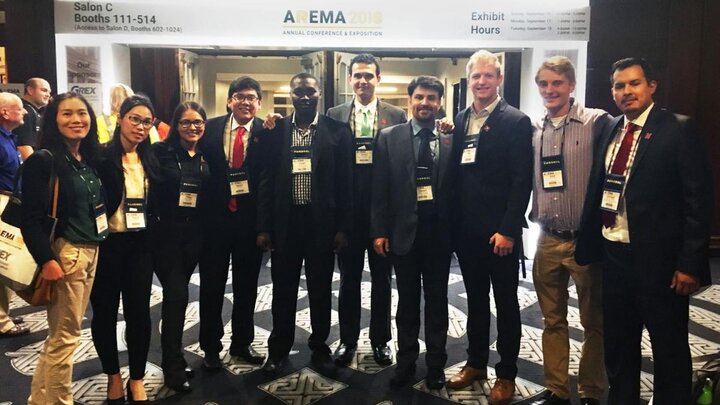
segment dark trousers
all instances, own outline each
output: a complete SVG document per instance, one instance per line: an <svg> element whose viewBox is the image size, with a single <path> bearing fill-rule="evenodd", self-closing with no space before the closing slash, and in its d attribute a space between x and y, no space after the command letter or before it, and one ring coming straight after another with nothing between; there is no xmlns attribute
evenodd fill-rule
<svg viewBox="0 0 720 405"><path fill-rule="evenodd" d="M163 288L161 341L162 353L162 367L166 383L182 383L186 379L184 369L187 365L183 355L182 346L182 339L184 328L185 314L189 298L188 287L190 278L197 265L202 245L202 231L199 220L170 219L159 222L151 231L155 272Z"/></svg>
<svg viewBox="0 0 720 405"><path fill-rule="evenodd" d="M521 334L521 325L519 307L517 296L519 258L517 245L512 254L502 257L492 253L492 245L487 244L488 238L479 238L475 240L464 240L460 242L457 251L460 266L468 298L468 358L467 365L474 368L485 369L489 360L490 308L489 293L491 282L497 310L497 328L498 332L497 349L501 359L495 366L497 377L512 380L516 377Z"/></svg>
<svg viewBox="0 0 720 405"><path fill-rule="evenodd" d="M331 288L334 263L334 255L330 239L319 244L313 232L312 215L311 206L293 206L288 227L288 234L283 249L273 251L271 273L273 285L272 315L273 329L268 341L270 359L278 360L288 355L294 342L298 286L303 260L305 261L305 270L309 299L312 332L308 340L308 345L313 352L330 353L326 341L329 335L331 310Z"/></svg>
<svg viewBox="0 0 720 405"><path fill-rule="evenodd" d="M605 241L605 261L603 271L603 298L605 353L605 363L610 387L607 403L613 405L638 404L640 400L641 344L643 325L647 328L651 339L654 367L654 405L691 404L691 377L692 367L688 341L689 297L677 295L669 286L670 281L660 286L649 286L643 273L655 271L657 269L644 269L636 264L643 261L635 257L630 245Z"/></svg>
<svg viewBox="0 0 720 405"><path fill-rule="evenodd" d="M254 314L258 277L262 259L262 251L256 247L255 217L243 217L243 211L240 207L234 214L228 211L223 221L219 221L205 230L205 241L200 258L199 266L200 276L200 334L199 341L202 349L206 354L217 355L222 349L221 339L224 333L222 313L230 259L232 257L233 294L231 354L242 347L250 345L254 339Z"/></svg>
<svg viewBox="0 0 720 405"><path fill-rule="evenodd" d="M340 341L352 347L356 345L360 331L361 307L361 283L364 266L365 253L367 249L371 278L371 313L369 333L370 340L372 345L387 343L391 338L390 310L391 302L391 265L389 259L380 256L374 251L371 239L359 237L350 241L350 244L346 250L338 255L338 264L341 274L338 309L339 309Z"/></svg>
<svg viewBox="0 0 720 405"><path fill-rule="evenodd" d="M149 304L153 273L151 256L145 231L133 232L113 233L101 244L95 281L90 298L93 311L91 326L93 342L103 367L103 372L110 375L120 373L116 328L119 303L122 294L124 320L126 324L125 335L128 351L130 377L135 380L143 378L149 348L151 333L151 324Z"/></svg>
<svg viewBox="0 0 720 405"><path fill-rule="evenodd" d="M433 242L433 238L417 238L410 252L404 255L391 254L391 260L395 270L398 293L398 306L396 316L398 336L397 369L406 369L415 365L419 352L419 344L421 289L425 300L424 313L426 352L426 362L428 369L443 370L447 360L446 346L448 325L448 308L447 287L451 253L449 249L437 248L438 241Z"/></svg>

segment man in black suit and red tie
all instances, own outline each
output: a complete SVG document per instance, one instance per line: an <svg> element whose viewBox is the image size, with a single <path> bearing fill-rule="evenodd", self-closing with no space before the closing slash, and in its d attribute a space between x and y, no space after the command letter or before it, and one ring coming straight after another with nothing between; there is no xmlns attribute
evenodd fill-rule
<svg viewBox="0 0 720 405"><path fill-rule="evenodd" d="M461 151L454 163L458 171L456 198L457 221L455 226L456 250L468 297L468 360L462 370L448 380L447 387L457 389L467 387L477 380L486 380L489 354L490 313L489 294L491 282L497 310L498 352L501 361L495 365L497 378L490 393L489 402L493 405L505 405L512 399L521 334L519 306L517 298L519 255L519 247L532 185L532 130L530 118L510 105L497 94L503 80L501 64L495 55L481 50L472 55L467 65L468 88L472 92L474 100L471 106L459 113L455 120L455 136L462 139Z"/></svg>
<svg viewBox="0 0 720 405"><path fill-rule="evenodd" d="M347 246L347 236L352 226L352 145L349 125L317 113L320 92L318 80L309 73L298 73L290 81L294 113L276 122L276 126L269 135L272 141L268 150L268 165L261 175L257 244L264 249L273 248L271 273L273 284L272 314L273 326L268 342L268 359L263 368L264 375L275 377L285 369L295 334L295 319L300 273L304 263L309 299L312 332L307 342L312 351L311 362L314 368L323 375L334 377L337 371L326 342L329 335L331 315L331 287L336 253L341 253Z"/></svg>
<svg viewBox="0 0 720 405"><path fill-rule="evenodd" d="M207 160L210 171L209 199L204 244L199 263L200 277L200 345L205 354L203 366L211 370L218 370L224 367L219 355L222 348L221 339L223 335L222 309L230 259L232 256L233 293L232 336L229 354L252 364L262 364L264 357L255 351L251 344L254 339L254 313L258 278L263 252L256 245L256 217L259 176L264 160L261 150L267 141L263 121L255 116L262 103L262 93L260 85L254 78L241 77L231 82L228 91L227 104L228 114L208 120L205 131L199 145Z"/></svg>
<svg viewBox="0 0 720 405"><path fill-rule="evenodd" d="M695 122L690 117L674 114L655 105L653 99L657 82L650 64L640 57L618 60L612 67L612 96L623 115L614 118L603 131L591 174L581 227L590 231L579 234L575 259L580 265L602 260L605 362L610 387L608 400L609 404L637 404L640 398L641 342L643 327L649 332L653 352L655 405L691 404L691 379L692 365L688 341L689 295L710 282L708 251L713 205L713 195L710 165L703 139Z"/></svg>
<svg viewBox="0 0 720 405"><path fill-rule="evenodd" d="M436 77L418 76L408 86L409 101L413 117L410 122L389 127L381 131L376 142L373 176L370 235L374 238L374 249L380 256L389 256L395 270L399 299L396 317L398 332L397 368L390 382L392 387L399 388L415 381L416 362L419 352L418 336L420 328L420 298L422 290L425 303L424 311L427 373L425 379L428 389L441 389L445 382L444 367L447 359L446 346L448 323L447 285L451 255L450 229L451 201L453 186L453 134L437 134L436 117L442 102L444 86Z"/></svg>

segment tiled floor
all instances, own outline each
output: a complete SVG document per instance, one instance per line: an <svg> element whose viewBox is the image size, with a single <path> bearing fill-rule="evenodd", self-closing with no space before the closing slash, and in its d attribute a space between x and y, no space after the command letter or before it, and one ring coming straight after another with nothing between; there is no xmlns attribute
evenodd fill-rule
<svg viewBox="0 0 720 405"><path fill-rule="evenodd" d="M291 357L291 366L283 376L274 380L265 379L258 371L259 366L236 360L224 353L225 369L218 373L208 373L200 368L202 353L197 342L198 322L198 292L199 278L196 273L191 280L191 302L186 311L185 334L186 359L198 370L191 394L177 395L162 385L163 377L159 365L159 323L161 303L161 287L154 286L151 302L154 327L145 383L149 398L164 404L369 404L486 404L490 386L488 382L478 383L465 390L449 390L429 391L423 382L424 370L423 354L425 349L422 340L416 385L397 391L388 388L388 380L392 375L393 366L379 367L372 359L367 329L370 293L369 273L365 273L362 285L363 324L358 351L353 362L334 379L321 376L309 367L309 351L305 343L310 332L308 301L303 281L298 296L296 342ZM29 307L16 298L12 300L13 315L23 315L33 333L25 337L0 340L0 405L26 403L31 378L47 325L45 311ZM517 388L513 403L524 404L542 391L542 321L531 279L521 280L518 295L522 313L523 324ZM690 344L693 357L720 352L720 286L713 286L692 298ZM85 320L80 345L75 353L74 394L78 404L101 404L105 397L105 380L89 332L89 320ZM458 268L454 265L449 283L449 297L448 364L446 375L451 375L464 364L467 317L466 294ZM267 338L271 330L270 307L272 296L269 268L261 273L256 306L256 336L253 345L262 355L267 353ZM568 314L571 336L570 374L573 379L577 372L582 335L575 290L570 288L571 306ZM652 357L648 337L643 338L644 371L641 379L643 398L647 400L652 396ZM121 364L126 364L123 321L118 322L118 339L121 352ZM338 344L337 311L332 313L331 349ZM232 294L228 294L223 318L229 321ZM225 326L224 347L229 347L231 329L229 322ZM497 359L494 342L491 346L491 367ZM393 289L392 314L397 309L397 292ZM720 259L714 262L716 281L719 275ZM339 274L334 274L334 289L339 288ZM494 378L494 368L488 367L488 375ZM335 291L334 304L336 309L337 290ZM128 370L125 366L122 371L125 377ZM491 301L493 315L496 308Z"/></svg>

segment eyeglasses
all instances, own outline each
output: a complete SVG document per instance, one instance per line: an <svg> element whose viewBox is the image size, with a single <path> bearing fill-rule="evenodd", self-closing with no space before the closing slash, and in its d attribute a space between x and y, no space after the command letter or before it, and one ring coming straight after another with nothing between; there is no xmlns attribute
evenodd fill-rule
<svg viewBox="0 0 720 405"><path fill-rule="evenodd" d="M142 124L143 128L148 129L152 127L154 122L153 119L147 118L149 119L144 119L144 120L137 116L133 115L129 115L128 118L132 125L136 126Z"/></svg>
<svg viewBox="0 0 720 405"><path fill-rule="evenodd" d="M182 120L180 121L179 122L179 126L182 128L186 129L191 127L191 125L195 126L196 128L200 128L205 126L205 121L201 120Z"/></svg>
<svg viewBox="0 0 720 405"><path fill-rule="evenodd" d="M246 95L238 93L234 93L231 98L236 101L242 103L242 102L246 101L249 103L253 103L255 102L260 98L255 95Z"/></svg>

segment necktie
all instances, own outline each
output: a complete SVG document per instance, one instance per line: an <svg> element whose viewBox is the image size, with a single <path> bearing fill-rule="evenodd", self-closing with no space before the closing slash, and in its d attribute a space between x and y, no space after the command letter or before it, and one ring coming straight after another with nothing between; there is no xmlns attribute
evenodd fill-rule
<svg viewBox="0 0 720 405"><path fill-rule="evenodd" d="M626 130L621 145L617 153L614 161L610 170L610 174L623 175L627 167L627 164L634 141L634 132L638 126L630 121L626 128ZM615 224L617 215L616 213L603 210L601 212L603 225L608 228L613 226Z"/></svg>
<svg viewBox="0 0 720 405"><path fill-rule="evenodd" d="M433 164L433 158L430 146L430 140L433 135L432 131L426 128L424 128L419 131L418 135L420 139L417 164L420 167L424 167L432 170Z"/></svg>
<svg viewBox="0 0 720 405"><path fill-rule="evenodd" d="M369 121L369 112L366 108L362 112L363 118L362 116L361 137L371 137L371 129Z"/></svg>
<svg viewBox="0 0 720 405"><path fill-rule="evenodd" d="M236 169L241 168L244 162L244 143L243 138L246 130L244 126L238 127L233 147L232 159L231 168ZM237 202L235 197L231 196L228 203L228 209L232 212L237 212Z"/></svg>

